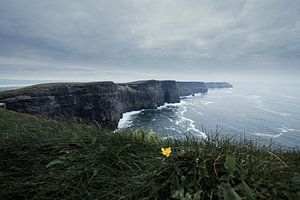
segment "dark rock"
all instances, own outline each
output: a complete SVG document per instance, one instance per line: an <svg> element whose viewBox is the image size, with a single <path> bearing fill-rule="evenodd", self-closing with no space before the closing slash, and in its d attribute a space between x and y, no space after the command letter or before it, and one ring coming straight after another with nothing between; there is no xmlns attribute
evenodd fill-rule
<svg viewBox="0 0 300 200"><path fill-rule="evenodd" d="M177 87L179 91L180 96L184 96L193 95L196 93L206 93L208 90L204 83L205 82L176 82L177 86Z"/></svg>
<svg viewBox="0 0 300 200"><path fill-rule="evenodd" d="M69 118L78 118L84 121L96 121L102 128L111 129L117 128L118 123L123 114L121 113L143 109L154 109L166 103L173 103L180 102L179 96L183 96L192 95L196 93L206 93L208 88L218 88L233 87L229 83L221 82L212 82L208 83L200 82L176 82L171 80L165 81L150 80L146 81L141 81L126 83L116 84L112 82L73 83L58 83L42 84L10 91L0 92L0 101L7 109L25 113L34 114L50 117L55 117L59 116Z"/></svg>
<svg viewBox="0 0 300 200"><path fill-rule="evenodd" d="M174 103L180 101L178 92L176 86L176 81L161 81L151 80L149 81L144 81L134 82L123 84L118 84L119 88L119 98L118 96L119 102L120 112L122 113L135 110L156 108L166 103Z"/></svg>
<svg viewBox="0 0 300 200"><path fill-rule="evenodd" d="M6 104L7 109L25 113L34 114L50 117L60 116L70 118L79 118L85 121L96 121L102 128L111 129L116 129L123 112L152 108L156 108L166 103L174 103L180 101L175 81L161 81L151 80L121 84L116 84L112 82L77 83L62 83L42 84L12 91L8 91L0 93L0 102Z"/></svg>
<svg viewBox="0 0 300 200"><path fill-rule="evenodd" d="M226 82L206 82L205 85L208 89L223 88L233 88L233 87L230 83Z"/></svg>

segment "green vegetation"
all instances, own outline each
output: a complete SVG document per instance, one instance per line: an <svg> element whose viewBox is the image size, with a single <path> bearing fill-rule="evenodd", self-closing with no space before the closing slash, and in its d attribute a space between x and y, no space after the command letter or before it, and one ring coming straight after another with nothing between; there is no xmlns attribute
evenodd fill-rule
<svg viewBox="0 0 300 200"><path fill-rule="evenodd" d="M35 89L45 89L53 87L54 88L74 87L91 86L95 86L95 84L100 83L106 83L104 82L55 82L53 83L45 83L37 84L29 86L18 88L11 87L10 90L5 89L4 91L0 89L0 98L1 96L10 95L21 95L22 93L31 92ZM109 82L110 81L106 82L109 83Z"/></svg>
<svg viewBox="0 0 300 200"><path fill-rule="evenodd" d="M211 137L206 141L199 142L194 139L188 139L184 141L174 140L163 140L150 133L146 134L142 131L136 131L129 133L114 133L100 130L95 126L67 121L51 120L43 118L0 109L0 199L187 199L223 199L227 200L244 199L300 199L300 154L299 150L272 150L266 147L258 146L250 141L245 141L236 142L229 139L219 139L215 137ZM162 154L161 147L171 147L171 152L168 157Z"/></svg>

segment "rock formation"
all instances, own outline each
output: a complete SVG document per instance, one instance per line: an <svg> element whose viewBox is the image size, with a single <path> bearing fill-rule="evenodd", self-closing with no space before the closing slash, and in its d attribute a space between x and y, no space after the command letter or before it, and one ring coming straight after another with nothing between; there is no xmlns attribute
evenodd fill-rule
<svg viewBox="0 0 300 200"><path fill-rule="evenodd" d="M154 109L166 103L175 103L180 101L180 96L185 96L197 93L206 93L208 88L216 88L233 87L228 83L223 82L219 83L213 82L209 83L199 82L185 82L165 81L149 80L147 81L141 81L117 84L112 82L71 83L57 83L43 84L32 86L10 91L0 92L0 101L7 109L25 113L34 114L50 117L56 117L58 116L70 118L78 118L84 121L96 121L102 128L111 129L117 128L118 123L123 113L136 110L145 109Z"/></svg>
<svg viewBox="0 0 300 200"><path fill-rule="evenodd" d="M144 81L121 84L116 84L112 82L77 83L62 83L42 84L11 91L4 92L0 93L0 102L6 104L7 109L30 114L38 114L43 116L52 117L58 116L74 118L79 118L85 121L96 121L102 128L111 129L116 129L123 112L152 108L157 108L165 103L174 103L180 101L175 81L161 81L151 80L149 81Z"/></svg>
<svg viewBox="0 0 300 200"><path fill-rule="evenodd" d="M207 87L206 87L204 82L176 82L176 83L180 96L185 96L192 95L196 93L206 93L208 91Z"/></svg>
<svg viewBox="0 0 300 200"><path fill-rule="evenodd" d="M205 85L208 89L221 88L233 88L233 87L230 83L226 82L206 82Z"/></svg>

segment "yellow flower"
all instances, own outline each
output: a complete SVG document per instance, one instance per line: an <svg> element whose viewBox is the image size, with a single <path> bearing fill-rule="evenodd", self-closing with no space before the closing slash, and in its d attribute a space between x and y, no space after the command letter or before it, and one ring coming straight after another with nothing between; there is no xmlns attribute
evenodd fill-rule
<svg viewBox="0 0 300 200"><path fill-rule="evenodd" d="M169 148L161 148L162 154L167 157L169 157L169 156L171 152L171 147L167 147Z"/></svg>

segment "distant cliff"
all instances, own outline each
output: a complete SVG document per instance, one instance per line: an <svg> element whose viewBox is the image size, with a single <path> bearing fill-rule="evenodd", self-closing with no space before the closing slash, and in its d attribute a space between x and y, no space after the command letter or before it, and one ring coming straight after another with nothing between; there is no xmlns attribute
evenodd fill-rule
<svg viewBox="0 0 300 200"><path fill-rule="evenodd" d="M233 88L233 87L230 83L226 82L206 82L205 85L208 89L221 88Z"/></svg>
<svg viewBox="0 0 300 200"><path fill-rule="evenodd" d="M176 83L180 96L185 96L192 95L196 93L206 93L208 90L204 82L176 82Z"/></svg>
<svg viewBox="0 0 300 200"><path fill-rule="evenodd" d="M96 121L101 127L109 129L116 129L123 112L152 108L157 108L165 103L174 103L180 101L178 92L175 81L161 81L151 80L149 81L144 81L120 84L116 84L111 82L77 83L60 83L42 84L11 91L4 92L0 93L0 102L6 104L7 109L32 114L38 114L44 116L53 117L58 116L74 118L79 118L85 121Z"/></svg>
<svg viewBox="0 0 300 200"><path fill-rule="evenodd" d="M119 92L118 94L119 108L122 113L135 110L156 108L166 103L174 103L179 102L179 94L176 85L175 81L162 81L150 80L148 81L141 81L122 84L118 84Z"/></svg>
<svg viewBox="0 0 300 200"><path fill-rule="evenodd" d="M208 83L200 82L176 82L172 80L166 81L149 80L147 81L141 81L117 84L112 82L71 83L55 83L43 84L32 86L10 91L0 92L0 103L5 103L7 109L25 113L34 114L50 117L54 117L58 116L70 118L78 118L84 121L96 121L102 128L111 129L117 128L118 123L123 113L136 110L145 109L154 109L166 103L173 103L180 102L180 96L185 96L197 93L206 93L209 88L218 88L233 87L229 83L221 82L212 82Z"/></svg>
<svg viewBox="0 0 300 200"><path fill-rule="evenodd" d="M185 96L192 95L196 93L207 93L208 89L225 88L230 88L234 87L230 84L226 82L176 82L176 83L179 93L180 96Z"/></svg>

